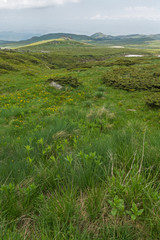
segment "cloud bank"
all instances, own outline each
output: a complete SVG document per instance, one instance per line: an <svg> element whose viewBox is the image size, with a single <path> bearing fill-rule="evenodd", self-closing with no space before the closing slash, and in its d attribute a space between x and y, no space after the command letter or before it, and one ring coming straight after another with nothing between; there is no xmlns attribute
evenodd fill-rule
<svg viewBox="0 0 160 240"><path fill-rule="evenodd" d="M123 13L115 15L116 14L110 15L103 15L99 13L94 16L91 17L90 20L124 20L122 19L127 20L127 19L136 20L145 20L156 21L160 21L160 11L156 10L158 9L142 6L144 7L126 7L123 11Z"/></svg>
<svg viewBox="0 0 160 240"><path fill-rule="evenodd" d="M80 1L81 0L0 0L0 9L16 9L33 8L38 8L51 6L58 5L62 5L66 3L76 3Z"/></svg>

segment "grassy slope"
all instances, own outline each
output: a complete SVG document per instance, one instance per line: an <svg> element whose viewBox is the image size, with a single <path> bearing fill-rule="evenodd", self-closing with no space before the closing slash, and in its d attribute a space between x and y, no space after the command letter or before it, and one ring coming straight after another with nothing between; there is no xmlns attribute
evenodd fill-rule
<svg viewBox="0 0 160 240"><path fill-rule="evenodd" d="M0 52L0 105L1 109L0 120L1 127L0 132L0 157L1 161L0 176L1 187L0 192L0 217L1 221L0 228L1 239L70 239L121 239L129 240L158 239L160 230L159 207L160 192L159 185L160 176L159 171L160 164L159 139L160 131L159 127L160 119L159 110L151 109L144 103L149 91L129 92L108 87L102 83L102 77L110 70L116 68L117 62L125 60L122 56L126 53L136 53L137 50L122 49L82 48L73 49L54 48L54 52L49 54L33 53ZM81 85L74 89L67 85L62 91L51 88L47 80L56 76L60 78L66 76L77 77ZM159 60L148 57L144 60L137 62L137 67L148 66L153 68L159 64Z"/></svg>
<svg viewBox="0 0 160 240"><path fill-rule="evenodd" d="M56 47L59 51L59 48L70 48L87 47L91 47L93 46L85 43L82 43L77 41L68 39L69 40L62 38L58 38L60 39L45 40L29 44L17 49L23 50L44 51L53 51Z"/></svg>

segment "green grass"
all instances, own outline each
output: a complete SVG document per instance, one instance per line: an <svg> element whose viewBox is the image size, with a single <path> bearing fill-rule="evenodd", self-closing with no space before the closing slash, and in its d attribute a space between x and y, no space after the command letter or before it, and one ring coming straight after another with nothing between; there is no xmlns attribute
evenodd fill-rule
<svg viewBox="0 0 160 240"><path fill-rule="evenodd" d="M146 104L146 99L154 93L148 89L144 90L128 91L103 84L104 76L116 77L113 73L118 69L119 73L115 79L120 80L123 75L123 70L132 72L146 68L146 75L141 83L152 74L158 72L159 60L149 56L145 58L129 60L123 57L127 53L134 53L139 50L127 49L104 49L100 47L86 48L74 48L68 49L58 48L48 54L33 52L0 51L0 137L0 227L0 239L45 239L68 240L72 239L83 240L99 239L104 240L109 239L124 240L148 240L159 239L160 223L160 191L159 187L160 179L160 153L159 149L160 143L159 134L160 112L158 108L152 108ZM50 79L63 83L63 90L57 90L50 86ZM133 77L130 73L133 84L137 81L137 77ZM155 83L159 83L158 76ZM148 51L142 51L148 55Z"/></svg>

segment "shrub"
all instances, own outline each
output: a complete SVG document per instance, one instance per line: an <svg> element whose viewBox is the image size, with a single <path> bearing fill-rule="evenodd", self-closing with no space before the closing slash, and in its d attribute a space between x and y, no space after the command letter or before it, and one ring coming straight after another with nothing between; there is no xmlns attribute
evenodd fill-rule
<svg viewBox="0 0 160 240"><path fill-rule="evenodd" d="M94 96L97 98L102 98L104 96L103 92L98 91L94 93L96 94Z"/></svg>
<svg viewBox="0 0 160 240"><path fill-rule="evenodd" d="M128 91L143 90L160 91L160 84L159 75L158 75L153 72L152 71L151 67L133 66L129 67L131 68L125 67L118 67L108 71L103 77L103 83L104 83L109 86L112 86L116 88L123 89Z"/></svg>
<svg viewBox="0 0 160 240"><path fill-rule="evenodd" d="M53 81L58 83L63 86L68 85L69 85L74 88L78 87L80 84L77 78L76 77L68 76L58 76L48 79L49 82L52 82Z"/></svg>
<svg viewBox="0 0 160 240"><path fill-rule="evenodd" d="M13 71L17 71L17 69L16 69L12 66L8 64L4 63L0 63L0 69L4 70Z"/></svg>
<svg viewBox="0 0 160 240"><path fill-rule="evenodd" d="M146 100L146 104L151 107L154 108L160 108L160 93L154 93L153 95L149 96Z"/></svg>

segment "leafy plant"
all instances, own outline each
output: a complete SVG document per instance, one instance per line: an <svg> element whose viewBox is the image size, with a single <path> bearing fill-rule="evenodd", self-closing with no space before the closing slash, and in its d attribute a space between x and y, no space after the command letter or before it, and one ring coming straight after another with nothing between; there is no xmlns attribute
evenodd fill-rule
<svg viewBox="0 0 160 240"><path fill-rule="evenodd" d="M136 220L138 216L141 216L144 210L145 209L141 209L139 210L136 204L133 202L132 205L132 207L130 211L126 211L126 213L130 215L131 218L134 222Z"/></svg>
<svg viewBox="0 0 160 240"><path fill-rule="evenodd" d="M119 215L124 215L125 213L125 209L124 200L119 198L117 195L115 196L113 201L109 200L108 201L110 205L112 208L111 212L112 216L116 217L114 216Z"/></svg>
<svg viewBox="0 0 160 240"><path fill-rule="evenodd" d="M73 159L72 155L68 155L67 154L66 159L69 163L71 165L73 161Z"/></svg>

